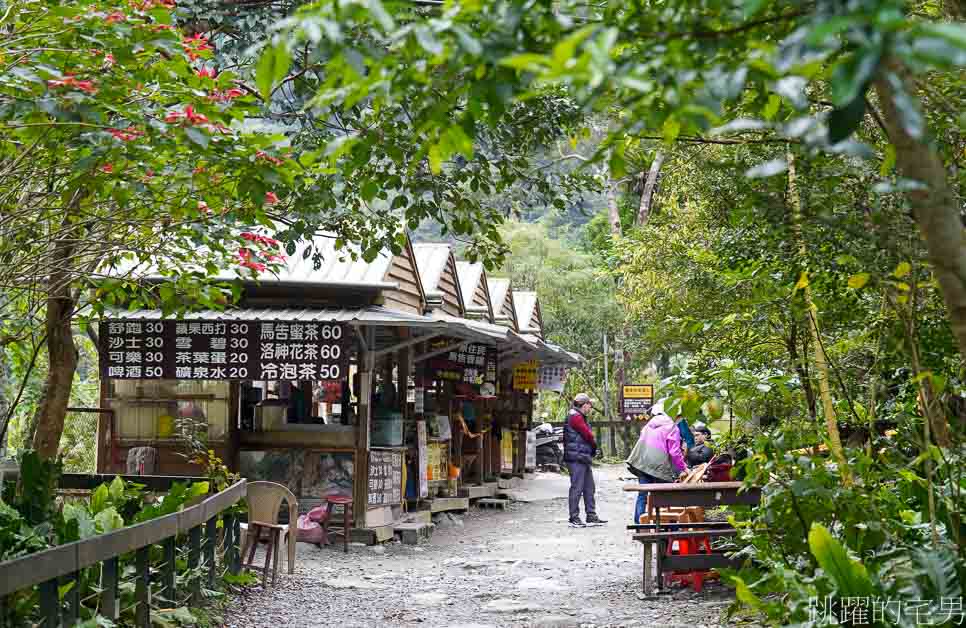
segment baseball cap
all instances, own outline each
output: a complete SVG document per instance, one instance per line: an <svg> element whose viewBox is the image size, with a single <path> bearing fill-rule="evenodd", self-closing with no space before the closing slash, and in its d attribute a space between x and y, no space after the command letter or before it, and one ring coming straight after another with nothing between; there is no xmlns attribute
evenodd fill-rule
<svg viewBox="0 0 966 628"><path fill-rule="evenodd" d="M591 399L588 394L584 393L578 393L574 398L574 403L581 405L588 403L592 403Z"/></svg>

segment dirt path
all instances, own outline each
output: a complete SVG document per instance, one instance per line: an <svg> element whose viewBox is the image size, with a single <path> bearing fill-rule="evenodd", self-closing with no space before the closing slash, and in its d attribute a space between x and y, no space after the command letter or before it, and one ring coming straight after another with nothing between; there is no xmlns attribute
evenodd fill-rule
<svg viewBox="0 0 966 628"><path fill-rule="evenodd" d="M568 477L540 473L519 496L532 502L516 503L507 512L473 509L455 521L442 521L429 542L416 547L394 543L376 547L350 546L350 553L300 544L295 575L280 574L278 586L265 592L257 587L232 602L227 625L233 628L298 626L385 627L422 625L434 627L539 626L721 626L720 614L731 601L731 594L718 585L710 585L698 596L686 589L659 601L640 600L640 546L630 540L624 526L631 519L634 498L620 491L622 468L613 465L595 470L599 514L610 521L609 525L576 530L567 526L566 499Z"/></svg>

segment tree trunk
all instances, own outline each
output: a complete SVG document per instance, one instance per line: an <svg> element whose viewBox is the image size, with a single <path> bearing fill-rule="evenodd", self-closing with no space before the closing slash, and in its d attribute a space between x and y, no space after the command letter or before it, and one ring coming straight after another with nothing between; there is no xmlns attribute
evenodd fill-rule
<svg viewBox="0 0 966 628"><path fill-rule="evenodd" d="M813 387L803 357L799 354L797 342L798 342L798 328L793 320L789 334L785 340L787 349L793 366L801 382L802 389L805 396L808 407L809 415L814 422L817 418L817 405Z"/></svg>
<svg viewBox="0 0 966 628"><path fill-rule="evenodd" d="M637 224L643 225L648 222L652 209L658 179L664 159L664 151L658 150L655 155L648 173L641 197L637 219Z"/></svg>
<svg viewBox="0 0 966 628"><path fill-rule="evenodd" d="M851 484L851 476L841 443L836 414L832 400L827 358L821 338L818 323L818 311L811 297L810 285L805 280L803 288L803 293L814 352L815 367L827 430L831 452L839 465L845 484ZM794 156L789 150L787 155L788 167L788 190L793 219L793 226L799 247L799 256L803 274L807 279L806 246L802 229L802 218L801 203L797 183Z"/></svg>
<svg viewBox="0 0 966 628"><path fill-rule="evenodd" d="M607 200L609 216L609 223L611 227L611 232L614 237L618 237L622 235L621 221L618 207L616 189L616 184L611 178L608 182L607 195Z"/></svg>
<svg viewBox="0 0 966 628"><path fill-rule="evenodd" d="M961 356L966 356L966 243L960 211L954 192L946 178L946 171L940 156L929 144L925 138L916 138L905 129L895 102L896 91L888 77L881 73L874 82L883 114L883 119L890 141L896 149L896 166L902 176L924 184L924 188L907 192L907 197L926 244L929 260L944 296L948 320L957 342ZM892 59L886 67L899 78L908 93L910 82L907 69Z"/></svg>
<svg viewBox="0 0 966 628"><path fill-rule="evenodd" d="M78 360L78 355L74 342L72 325L75 303L71 290L69 266L74 246L69 240L60 240L54 244L52 271L50 275L46 311L46 329L49 367L39 406L33 420L33 447L43 460L56 458L63 429Z"/></svg>

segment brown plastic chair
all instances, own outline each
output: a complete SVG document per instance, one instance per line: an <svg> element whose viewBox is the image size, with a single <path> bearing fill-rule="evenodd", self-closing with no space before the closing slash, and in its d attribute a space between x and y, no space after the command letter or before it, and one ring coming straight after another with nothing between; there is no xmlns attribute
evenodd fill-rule
<svg viewBox="0 0 966 628"><path fill-rule="evenodd" d="M262 581L265 586L269 568L274 560L273 573L273 586L277 577L279 558L279 547L283 539L287 544L287 559L288 573L293 575L296 546L296 529L298 517L298 505L295 495L286 487L278 483L263 481L256 481L247 483L248 522L245 542L241 552L241 557L244 562L247 551L248 557L243 566L252 567L257 544L267 538L268 544ZM283 525L278 523L279 510L283 501L287 501L289 512L289 524Z"/></svg>

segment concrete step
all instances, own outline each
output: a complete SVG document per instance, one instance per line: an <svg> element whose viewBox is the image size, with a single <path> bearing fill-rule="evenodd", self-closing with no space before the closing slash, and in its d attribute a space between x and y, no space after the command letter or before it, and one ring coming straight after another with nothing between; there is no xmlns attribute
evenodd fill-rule
<svg viewBox="0 0 966 628"><path fill-rule="evenodd" d="M434 526L430 523L404 523L395 525L395 535L398 536L403 544L416 545L421 541L427 540L431 537Z"/></svg>
<svg viewBox="0 0 966 628"><path fill-rule="evenodd" d="M450 511L466 511L469 507L469 498L465 497L438 497L430 500L430 512L434 513Z"/></svg>
<svg viewBox="0 0 966 628"><path fill-rule="evenodd" d="M506 499L487 498L483 498L476 501L477 506L481 508L487 507L488 508L498 508L506 510L511 500Z"/></svg>
<svg viewBox="0 0 966 628"><path fill-rule="evenodd" d="M461 493L461 497L466 497L471 500L482 498L491 497L495 495L497 488L495 484L491 485L465 485Z"/></svg>

